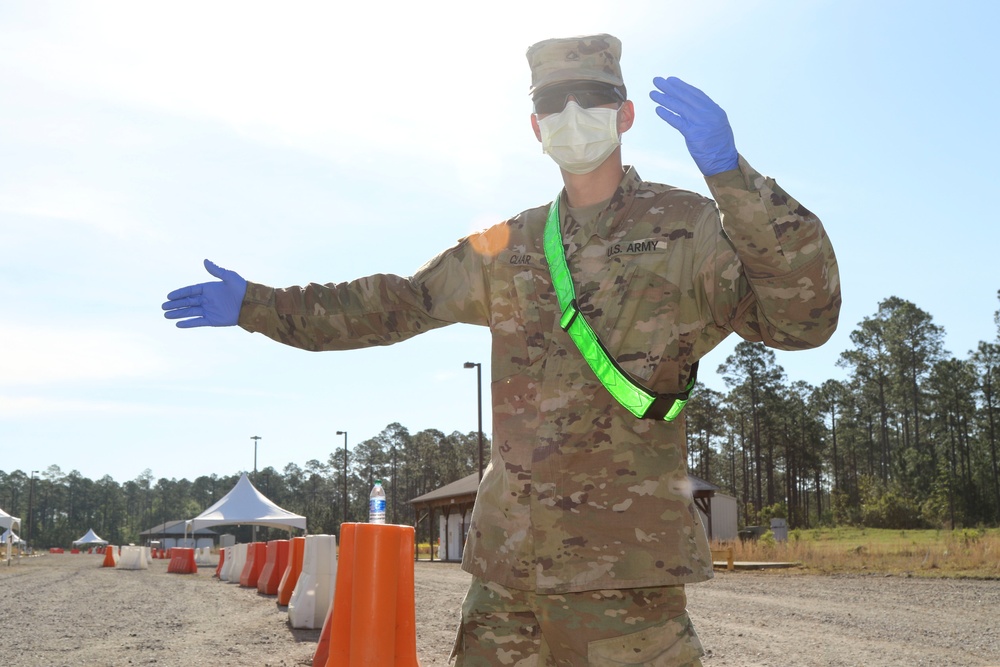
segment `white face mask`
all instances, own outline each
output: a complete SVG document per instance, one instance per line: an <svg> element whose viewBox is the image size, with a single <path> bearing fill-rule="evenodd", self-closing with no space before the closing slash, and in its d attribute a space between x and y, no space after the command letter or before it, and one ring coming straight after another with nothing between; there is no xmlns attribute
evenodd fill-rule
<svg viewBox="0 0 1000 667"><path fill-rule="evenodd" d="M584 109L571 99L561 112L537 120L541 132L543 153L547 154L565 171L575 174L586 174L597 168L621 143L618 131L618 109L597 107Z"/></svg>

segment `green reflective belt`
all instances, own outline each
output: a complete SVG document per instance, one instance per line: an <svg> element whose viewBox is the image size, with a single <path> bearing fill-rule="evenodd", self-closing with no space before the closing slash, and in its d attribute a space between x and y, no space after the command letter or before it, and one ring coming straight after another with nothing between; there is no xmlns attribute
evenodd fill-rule
<svg viewBox="0 0 1000 667"><path fill-rule="evenodd" d="M559 217L559 195L550 207L544 231L544 250L561 312L560 327L567 332L598 379L617 401L638 418L672 421L679 416L687 402L696 380L697 362L692 366L690 379L684 391L676 394L660 394L653 392L639 384L624 371L610 354L579 309L577 303L571 275L566 260L561 235Z"/></svg>

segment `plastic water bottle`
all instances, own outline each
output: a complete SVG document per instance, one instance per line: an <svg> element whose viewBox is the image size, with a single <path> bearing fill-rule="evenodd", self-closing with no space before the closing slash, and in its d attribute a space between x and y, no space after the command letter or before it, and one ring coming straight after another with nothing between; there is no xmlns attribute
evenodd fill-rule
<svg viewBox="0 0 1000 667"><path fill-rule="evenodd" d="M369 523L378 524L384 524L386 515L386 495L381 480L376 480L375 484L370 494L369 507Z"/></svg>

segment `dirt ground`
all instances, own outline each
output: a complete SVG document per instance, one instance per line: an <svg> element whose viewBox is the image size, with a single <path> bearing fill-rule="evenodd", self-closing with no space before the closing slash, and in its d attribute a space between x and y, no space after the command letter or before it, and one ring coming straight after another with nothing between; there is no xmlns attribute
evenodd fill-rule
<svg viewBox="0 0 1000 667"><path fill-rule="evenodd" d="M212 578L215 568L201 567L196 575L168 574L166 560L153 560L148 570L123 570L101 567L102 555L47 554L0 567L0 653L8 663L31 667L149 665L160 667L204 665L241 666L310 665L320 631L291 629L285 608L276 606L275 597ZM720 572L713 581L689 587L689 609L707 652L705 667L827 667L1000 666L1000 582L871 576L821 576L772 572ZM445 667L454 636L460 604L470 578L454 564L417 563L415 588L418 653L423 667Z"/></svg>

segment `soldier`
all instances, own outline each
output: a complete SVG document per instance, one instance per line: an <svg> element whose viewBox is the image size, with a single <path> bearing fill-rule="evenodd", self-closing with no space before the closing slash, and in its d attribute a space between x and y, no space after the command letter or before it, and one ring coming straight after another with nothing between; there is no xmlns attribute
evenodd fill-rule
<svg viewBox="0 0 1000 667"><path fill-rule="evenodd" d="M423 266L410 278L380 274L345 283L276 289L251 282L206 260L207 271L220 280L175 290L162 308L180 327L237 325L289 345L312 350L339 350L397 342L434 328L458 322L491 327L493 448L477 497L462 567L475 576L465 600L454 653L460 665L699 665L702 649L685 610L684 585L712 577L712 558L687 479L683 407L694 381L698 360L730 333L780 349L804 349L824 344L836 327L840 305L839 277L834 253L820 221L770 179L759 174L737 152L726 113L701 91L675 78L656 78L651 96L659 116L681 133L714 198L642 180L633 166L623 167L620 140L636 117L620 69L621 41L607 34L541 41L528 49L534 111L530 123L543 150L560 166L564 187L555 200L464 239Z"/></svg>

